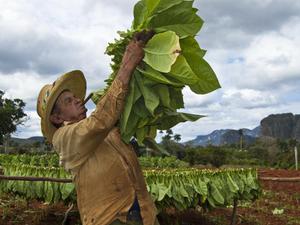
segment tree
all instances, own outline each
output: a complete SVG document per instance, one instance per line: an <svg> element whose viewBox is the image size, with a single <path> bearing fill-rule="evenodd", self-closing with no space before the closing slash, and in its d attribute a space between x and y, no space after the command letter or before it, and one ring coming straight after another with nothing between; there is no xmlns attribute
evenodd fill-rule
<svg viewBox="0 0 300 225"><path fill-rule="evenodd" d="M172 139L173 131L171 129L167 129L169 130L166 130L166 134L163 136L162 137L162 143L166 148L166 144L167 146L168 144L171 140Z"/></svg>
<svg viewBox="0 0 300 225"><path fill-rule="evenodd" d="M172 129L168 129L167 131L166 129L166 135L164 137L166 140L170 140L172 137L173 133Z"/></svg>
<svg viewBox="0 0 300 225"><path fill-rule="evenodd" d="M277 145L279 148L280 152L284 153L287 152L288 152L289 148L289 144L286 142L288 141L277 139Z"/></svg>
<svg viewBox="0 0 300 225"><path fill-rule="evenodd" d="M288 145L293 148L297 146L297 140L295 139L289 139L288 141Z"/></svg>
<svg viewBox="0 0 300 225"><path fill-rule="evenodd" d="M178 143L181 139L181 135L179 134L175 134L173 137L176 142Z"/></svg>
<svg viewBox="0 0 300 225"><path fill-rule="evenodd" d="M24 112L25 103L20 99L12 99L4 98L4 92L0 90L0 122L1 120L0 127L0 144L2 144L7 141L12 133L16 131L18 125L22 124L26 120L26 116L27 116Z"/></svg>
<svg viewBox="0 0 300 225"><path fill-rule="evenodd" d="M219 167L226 163L227 155L226 151L224 149L220 148L212 148L212 157L211 162L213 166L218 167Z"/></svg>
<svg viewBox="0 0 300 225"><path fill-rule="evenodd" d="M238 131L240 138L240 150L242 150L243 146L243 129L239 129Z"/></svg>
<svg viewBox="0 0 300 225"><path fill-rule="evenodd" d="M178 143L181 139L181 135L179 134L173 134L173 133L172 129L168 129L167 131L166 129L166 133L162 138L161 146L170 154L175 156L179 159L180 159L184 158L185 154L184 148L182 144ZM163 134L163 132L159 132L162 134Z"/></svg>

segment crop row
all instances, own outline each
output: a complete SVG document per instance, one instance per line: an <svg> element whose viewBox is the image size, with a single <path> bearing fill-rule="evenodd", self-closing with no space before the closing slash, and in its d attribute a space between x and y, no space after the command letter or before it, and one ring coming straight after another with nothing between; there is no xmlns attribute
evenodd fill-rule
<svg viewBox="0 0 300 225"><path fill-rule="evenodd" d="M215 170L203 170L188 168L182 169L161 169L143 170L148 190L159 209L172 206L178 209L184 209L194 207L198 205L204 208L225 207L233 204L233 200L244 200L251 201L257 199L261 191L258 181L257 171L253 169L237 169ZM73 183L66 183L35 181L37 182L9 180L9 181L0 180L0 192L8 192L17 194L25 197L29 199L36 198L47 202L68 201L76 201L76 192ZM63 168L47 167L41 167L17 164L3 164L4 175L9 176L27 176L42 177L65 178L72 178Z"/></svg>

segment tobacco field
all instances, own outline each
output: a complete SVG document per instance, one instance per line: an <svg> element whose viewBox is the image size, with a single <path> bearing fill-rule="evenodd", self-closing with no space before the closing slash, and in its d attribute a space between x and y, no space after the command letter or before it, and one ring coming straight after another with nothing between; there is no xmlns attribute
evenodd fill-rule
<svg viewBox="0 0 300 225"><path fill-rule="evenodd" d="M285 171L279 171L248 169L233 169L217 170L185 168L173 159L161 158L160 163L168 164L170 168L154 168L148 167L143 170L147 184L148 190L160 211L159 218L162 224L230 224L234 198L238 200L237 219L237 224L272 224L264 222L270 221L274 224L299 224L298 216L300 212L299 204L300 198L300 182L290 183L286 182L258 181L258 176L300 176L299 172ZM76 205L76 197L74 185L70 183L15 181L0 181L1 191L0 224L50 224L61 224L65 214L70 204L75 203L69 217L71 224L80 224L80 220ZM28 176L64 178L70 178L70 175L58 166L58 159L56 155L31 156L27 155L0 155L1 165L3 174L13 176ZM160 160L156 157L155 162ZM173 168L178 166L181 168Z"/></svg>

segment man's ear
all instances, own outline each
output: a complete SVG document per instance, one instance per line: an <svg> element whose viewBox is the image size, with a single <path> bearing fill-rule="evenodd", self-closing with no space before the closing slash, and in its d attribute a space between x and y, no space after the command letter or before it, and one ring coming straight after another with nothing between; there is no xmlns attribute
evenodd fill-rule
<svg viewBox="0 0 300 225"><path fill-rule="evenodd" d="M60 125L65 121L58 115L60 114L55 113L51 115L50 116L50 122L51 122L55 125Z"/></svg>

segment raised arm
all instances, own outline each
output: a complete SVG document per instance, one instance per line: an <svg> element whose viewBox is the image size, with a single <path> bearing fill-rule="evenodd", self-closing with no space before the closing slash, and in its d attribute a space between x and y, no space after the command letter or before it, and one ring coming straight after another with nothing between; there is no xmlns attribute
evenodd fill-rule
<svg viewBox="0 0 300 225"><path fill-rule="evenodd" d="M121 114L123 109L130 79L136 67L141 61L144 55L143 48L145 42L134 39L128 45L124 54L120 68L114 81L106 94L98 103L94 112L87 118L74 124L68 125L59 129L55 134L53 141L54 146L59 152L61 161L66 169L72 169L81 165L88 156L90 152L94 151L97 147L106 137L110 131L115 125Z"/></svg>

